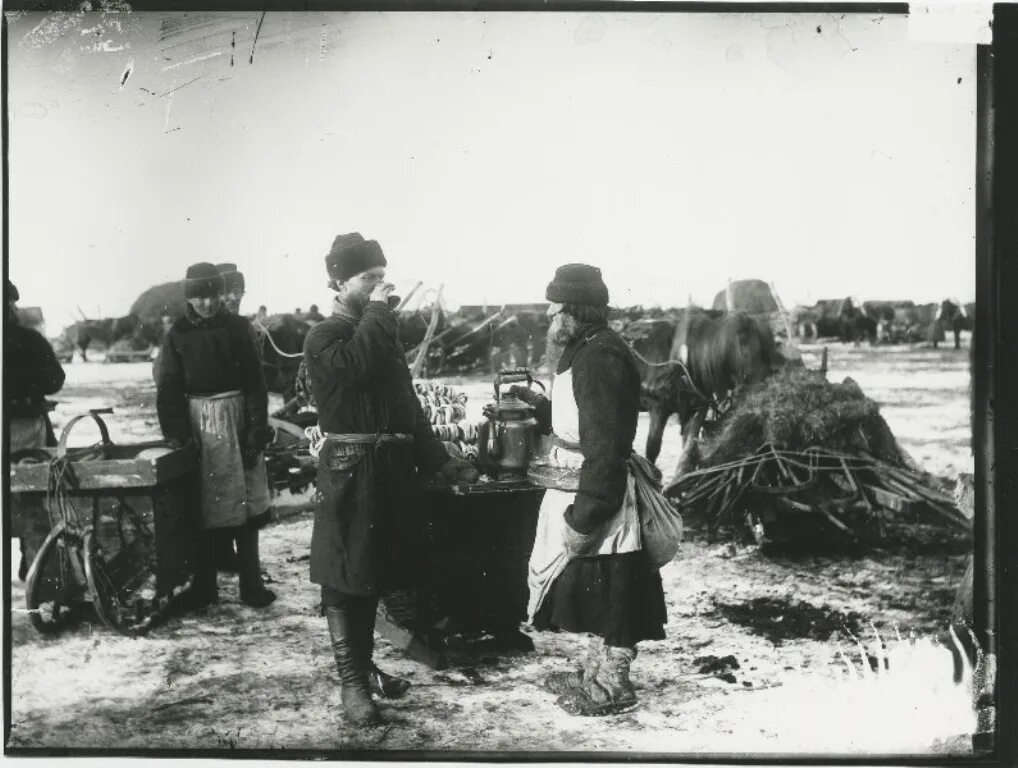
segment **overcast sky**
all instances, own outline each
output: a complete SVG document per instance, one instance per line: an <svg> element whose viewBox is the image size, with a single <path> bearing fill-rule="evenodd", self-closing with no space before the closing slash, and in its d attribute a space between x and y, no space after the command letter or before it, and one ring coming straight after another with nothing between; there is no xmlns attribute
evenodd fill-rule
<svg viewBox="0 0 1018 768"><path fill-rule="evenodd" d="M434 289L442 282L450 304L540 301L556 264L581 260L601 266L616 305L708 303L730 277L771 279L788 305L831 297L939 299L974 298L975 46L910 41L903 16L510 13L276 14L257 14L78 14L10 16L10 272L25 305L42 305L53 335L79 305L87 314L122 315L141 291L155 283L180 277L192 261L236 261L247 276L246 312L264 303L274 312L328 302L323 258L335 234L356 230L381 242L401 291L418 278Z"/></svg>

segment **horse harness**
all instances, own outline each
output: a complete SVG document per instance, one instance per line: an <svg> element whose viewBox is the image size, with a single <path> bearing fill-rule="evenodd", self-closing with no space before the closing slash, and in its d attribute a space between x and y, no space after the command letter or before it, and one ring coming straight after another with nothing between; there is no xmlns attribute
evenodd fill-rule
<svg viewBox="0 0 1018 768"><path fill-rule="evenodd" d="M280 358L284 358L295 359L304 357L303 352L297 353L287 353L281 350L274 340L268 328L256 318L252 322L259 337L267 339L270 345ZM271 363L264 360L264 357L261 361L262 367L280 370L286 370L286 366L280 363Z"/></svg>
<svg viewBox="0 0 1018 768"><path fill-rule="evenodd" d="M730 396L721 401L715 396L709 396L702 392L696 385L688 367L681 359L671 359L656 363L648 360L641 354L629 340L623 337L635 357L649 367L656 368L671 366L677 366L680 370L681 376L679 386L697 397L705 405L712 410L715 417L719 416L722 406L730 402Z"/></svg>

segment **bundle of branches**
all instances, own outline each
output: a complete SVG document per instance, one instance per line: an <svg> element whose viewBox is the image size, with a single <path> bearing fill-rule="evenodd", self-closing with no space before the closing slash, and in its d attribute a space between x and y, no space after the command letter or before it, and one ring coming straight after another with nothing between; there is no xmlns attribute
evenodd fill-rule
<svg viewBox="0 0 1018 768"><path fill-rule="evenodd" d="M664 492L684 510L702 514L712 534L720 527L749 527L758 540L788 538L798 529L814 528L805 521L821 522L852 538L882 536L889 517L896 515L909 522L927 520L968 531L970 523L945 494L930 487L930 481L900 447L876 406L850 378L838 385L827 381L822 373L797 369L785 371L743 391L723 416L713 437L705 441L699 468L676 479Z"/></svg>

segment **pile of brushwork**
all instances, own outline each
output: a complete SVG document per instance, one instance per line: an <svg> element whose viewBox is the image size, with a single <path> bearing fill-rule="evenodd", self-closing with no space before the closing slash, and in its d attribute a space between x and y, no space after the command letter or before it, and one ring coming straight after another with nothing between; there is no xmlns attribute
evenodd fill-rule
<svg viewBox="0 0 1018 768"><path fill-rule="evenodd" d="M745 388L721 417L713 434L701 441L695 469L675 479L664 492L683 512L702 518L712 539L723 529L740 537L749 533L759 543L826 538L833 534L834 540L870 541L884 539L888 523L935 525L962 532L970 532L970 521L900 447L874 402L849 378L838 384L827 381L824 372L788 368L762 382Z"/></svg>

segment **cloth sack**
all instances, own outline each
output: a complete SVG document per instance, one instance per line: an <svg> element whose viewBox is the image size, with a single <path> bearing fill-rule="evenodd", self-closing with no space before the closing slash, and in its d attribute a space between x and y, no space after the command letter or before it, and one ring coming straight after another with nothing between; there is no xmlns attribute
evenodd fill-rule
<svg viewBox="0 0 1018 768"><path fill-rule="evenodd" d="M647 554L654 567L659 568L671 561L675 557L682 539L683 525L681 515L661 493L662 487L660 471L644 457L633 451L628 461L631 475L635 481L637 508L639 517L642 547Z"/></svg>

